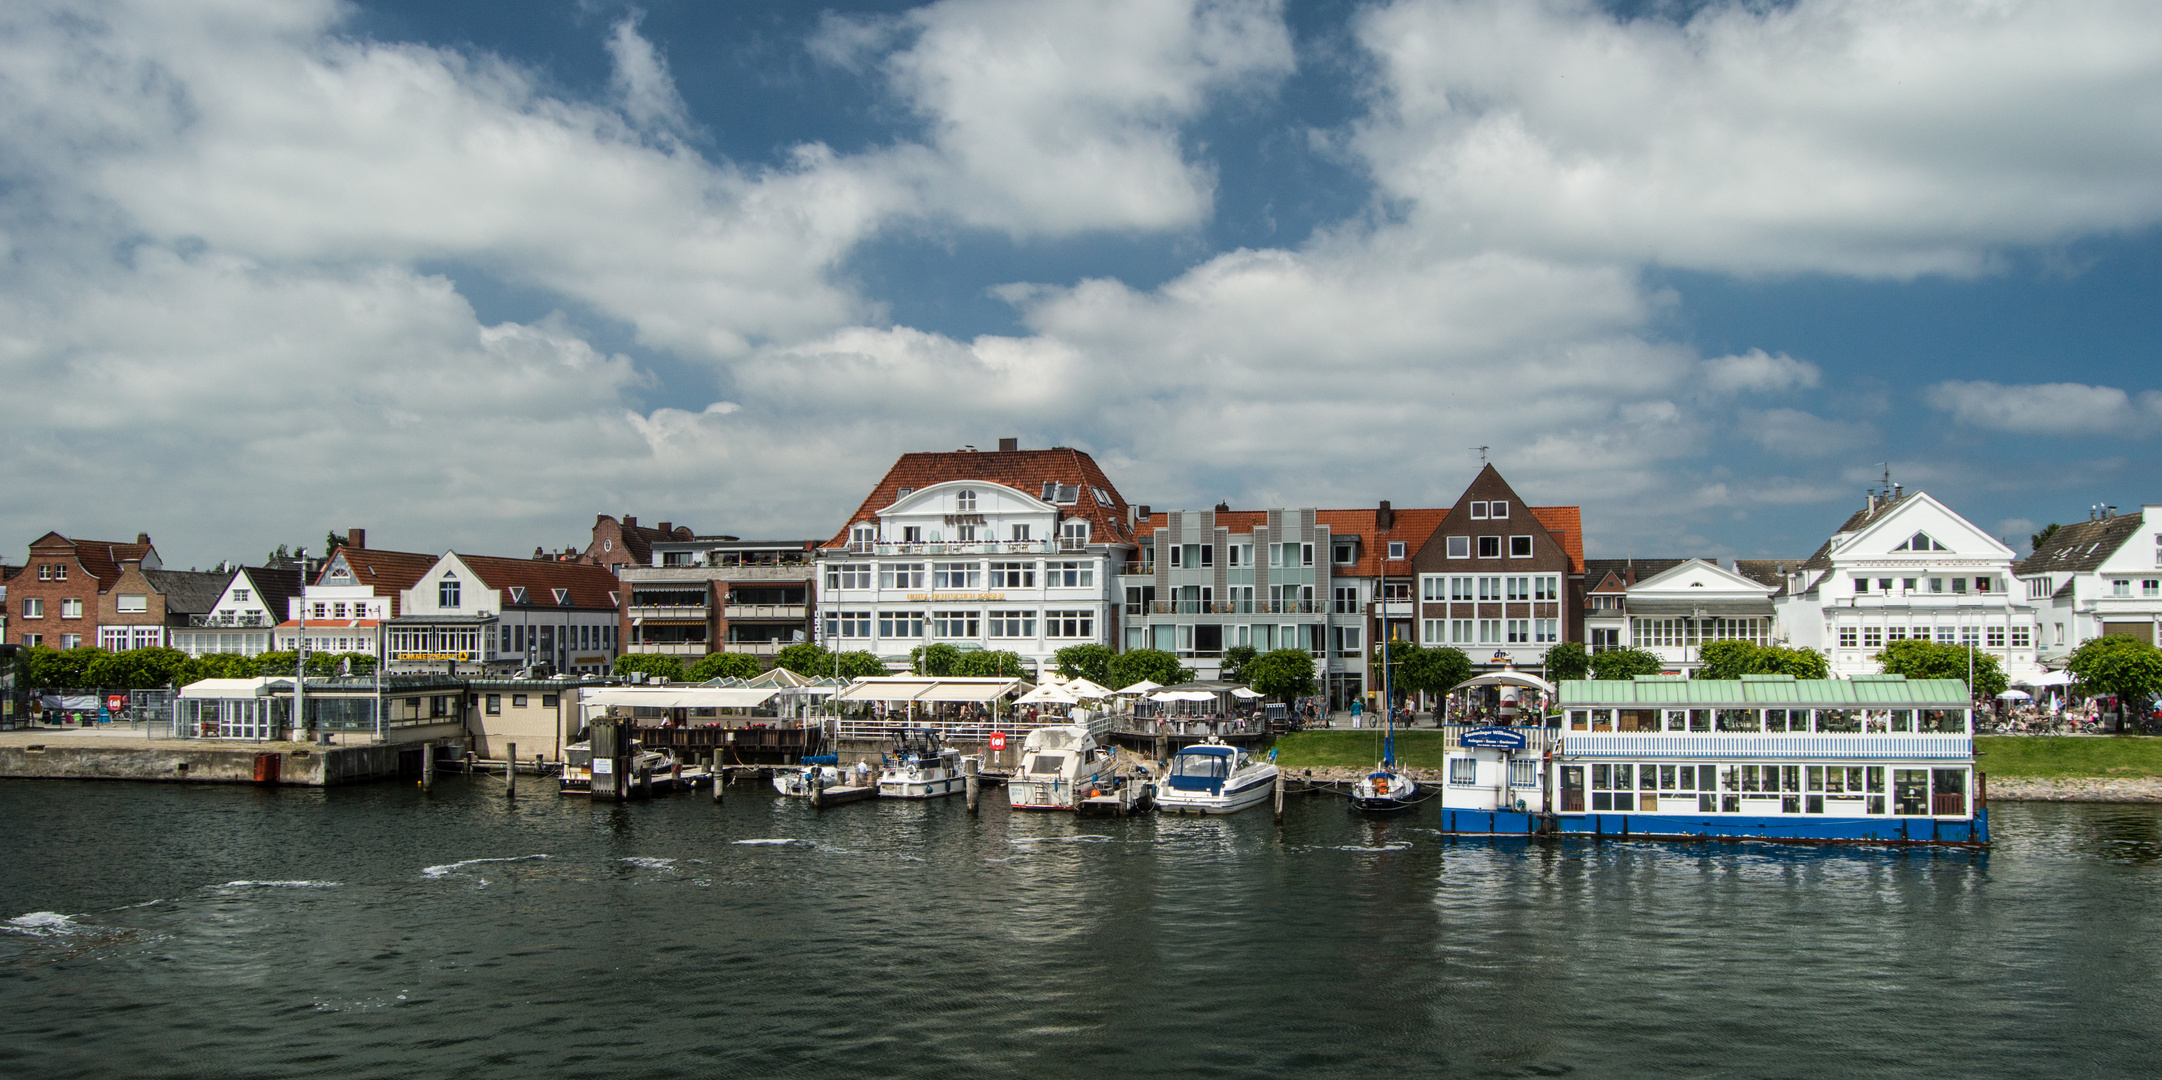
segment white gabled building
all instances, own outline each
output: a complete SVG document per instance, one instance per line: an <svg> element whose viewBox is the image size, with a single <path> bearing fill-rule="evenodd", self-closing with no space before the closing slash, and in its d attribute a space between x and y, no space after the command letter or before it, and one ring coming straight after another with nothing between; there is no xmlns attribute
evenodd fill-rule
<svg viewBox="0 0 2162 1080"><path fill-rule="evenodd" d="M1587 616L1587 627L1611 628L1615 633L1595 640L1648 651L1665 662L1670 670L1687 673L1701 666L1701 646L1720 640L1740 640L1763 646L1774 643L1774 608L1770 597L1774 587L1700 558L1689 558L1623 587L1620 575L1611 571L1590 591L1594 600L1613 595L1609 587L1622 588L1619 604L1592 607Z"/></svg>
<svg viewBox="0 0 2162 1080"><path fill-rule="evenodd" d="M2083 642L2099 636L2121 634L2162 645L2162 505L2148 504L2138 514L2118 515L2110 508L2090 520L2062 526L2016 569L2026 599L2039 610L2043 662L2056 666Z"/></svg>
<svg viewBox="0 0 2162 1080"><path fill-rule="evenodd" d="M1870 496L1868 507L1852 516L1815 554L1795 568L1773 600L1781 634L1788 644L1825 651L1834 677L1878 672L1876 656L1890 642L1913 637L1973 647L1996 657L2014 680L2040 674L2035 609L2014 586L2013 550L1924 492L1907 495L1898 488Z"/></svg>

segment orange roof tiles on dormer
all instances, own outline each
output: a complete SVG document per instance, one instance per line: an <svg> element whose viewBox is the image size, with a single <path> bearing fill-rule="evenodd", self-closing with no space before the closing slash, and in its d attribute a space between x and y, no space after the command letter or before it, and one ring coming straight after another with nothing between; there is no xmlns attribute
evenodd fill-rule
<svg viewBox="0 0 2162 1080"><path fill-rule="evenodd" d="M1131 545L1134 536L1126 521L1127 503L1090 455L1068 447L1043 450L922 452L903 454L825 547L845 546L851 526L877 520L877 512L899 501L902 489L918 490L940 483L963 480L1000 484L1039 499L1047 482L1080 487L1078 502L1059 508L1067 516L1089 520L1091 541ZM1099 502L1091 488L1105 492L1110 505Z"/></svg>

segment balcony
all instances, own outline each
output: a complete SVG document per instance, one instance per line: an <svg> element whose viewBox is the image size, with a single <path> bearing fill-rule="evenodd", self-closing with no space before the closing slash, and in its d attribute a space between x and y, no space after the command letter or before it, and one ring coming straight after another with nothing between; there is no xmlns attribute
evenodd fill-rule
<svg viewBox="0 0 2162 1080"><path fill-rule="evenodd" d="M706 642L633 642L629 643L626 652L680 656L703 656L711 651Z"/></svg>
<svg viewBox="0 0 2162 1080"><path fill-rule="evenodd" d="M802 621L808 619L808 605L732 604L723 606L723 616L730 621L760 619Z"/></svg>
<svg viewBox="0 0 2162 1080"><path fill-rule="evenodd" d="M780 641L745 642L725 642L721 651L728 653L757 656L773 656L790 642Z"/></svg>
<svg viewBox="0 0 2162 1080"><path fill-rule="evenodd" d="M275 625L274 621L267 615L251 615L219 613L189 615L189 627L250 627L261 628Z"/></svg>
<svg viewBox="0 0 2162 1080"><path fill-rule="evenodd" d="M866 556L912 556L935 557L962 555L1052 554L1063 552L1080 552L1086 549L1082 541L1030 540L1024 541L925 542L850 542L845 549L849 555Z"/></svg>
<svg viewBox="0 0 2162 1080"><path fill-rule="evenodd" d="M1313 600L1275 601L1224 601L1170 600L1149 602L1141 605L1125 604L1128 614L1144 613L1154 615L1180 614L1323 614L1331 601Z"/></svg>
<svg viewBox="0 0 2162 1080"><path fill-rule="evenodd" d="M709 617L710 609L703 605L634 605L628 608L629 616L634 619L658 620L703 621Z"/></svg>
<svg viewBox="0 0 2162 1080"><path fill-rule="evenodd" d="M1151 562L1126 562L1121 564L1118 573L1123 576L1153 576L1155 572L1155 564Z"/></svg>

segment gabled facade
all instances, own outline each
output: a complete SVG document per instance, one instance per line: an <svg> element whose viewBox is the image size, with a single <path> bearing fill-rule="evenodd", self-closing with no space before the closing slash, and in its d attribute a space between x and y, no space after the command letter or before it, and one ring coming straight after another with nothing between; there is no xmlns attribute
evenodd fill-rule
<svg viewBox="0 0 2162 1080"><path fill-rule="evenodd" d="M25 565L9 580L8 601L10 608L9 643L24 647L41 645L64 649L98 644L102 597L120 580L124 562L150 569L163 568L147 534L139 534L134 543L72 539L51 531L31 543Z"/></svg>
<svg viewBox="0 0 2162 1080"><path fill-rule="evenodd" d="M1716 641L1739 640L1761 645L1772 643L1775 619L1771 595L1775 588L1704 559L1687 559L1626 588L1619 611L1620 646L1648 651L1666 662L1668 672L1689 673L1701 666L1701 646ZM1609 609L1600 609L1602 621L1613 617Z"/></svg>
<svg viewBox="0 0 2162 1080"><path fill-rule="evenodd" d="M380 625L398 613L401 595L436 562L436 556L366 547L364 530L352 529L346 543L336 548L298 595L288 601L285 621L277 628L276 649L287 652L298 647L304 630L310 651L324 653L360 652L381 657L384 650Z"/></svg>
<svg viewBox="0 0 2162 1080"><path fill-rule="evenodd" d="M560 673L599 674L611 669L618 651L617 616L620 584L607 567L542 559L516 559L446 552L399 594L399 613L388 622L388 670L443 669L454 663L459 671L505 671L548 664Z"/></svg>
<svg viewBox="0 0 2162 1080"><path fill-rule="evenodd" d="M1583 619L1586 648L1592 652L1627 647L1628 634L1627 593L1636 584L1680 565L1687 560L1679 558L1628 558L1620 559L1586 559Z"/></svg>
<svg viewBox="0 0 2162 1080"><path fill-rule="evenodd" d="M1559 641L1583 641L1584 564L1581 515L1578 507L1529 507L1491 464L1483 467L1413 560L1419 579L1419 635L1422 646L1461 648L1481 670L1511 664L1520 669L1543 670L1547 650Z"/></svg>
<svg viewBox="0 0 2162 1080"><path fill-rule="evenodd" d="M607 567L612 571L652 565L652 545L657 542L691 540L695 538L695 530L663 520L657 527L640 526L637 516L625 515L619 520L611 515L597 514L588 546L578 557L579 562Z"/></svg>
<svg viewBox="0 0 2162 1080"><path fill-rule="evenodd" d="M204 615L213 607L232 575L229 571L201 572L144 568L137 558L122 559L120 574L99 598L97 646L112 651L168 646L173 631L186 627L192 618Z"/></svg>
<svg viewBox="0 0 2162 1080"><path fill-rule="evenodd" d="M1792 645L1824 651L1835 677L1878 672L1876 657L1890 641L1926 637L1945 644L1969 645L1996 656L2013 679L2039 674L2034 608L2013 588L2012 550L1926 493L1895 491L1872 496L1812 557L1797 566L1774 597L1780 635Z"/></svg>
<svg viewBox="0 0 2162 1080"><path fill-rule="evenodd" d="M833 649L871 652L898 667L917 646L943 642L964 649L1010 650L1042 666L1058 649L1077 644L1119 644L1115 573L1135 549L1127 504L1087 453L1066 448L1022 450L1008 438L997 452L912 453L901 457L837 535L817 552L819 571L814 591L820 641Z"/></svg>
<svg viewBox="0 0 2162 1080"><path fill-rule="evenodd" d="M207 612L190 616L186 627L171 630L172 646L195 656L223 653L257 655L272 648L273 631L302 589L303 576L297 568L241 567L233 571ZM337 651L374 652L372 647Z"/></svg>
<svg viewBox="0 0 2162 1080"><path fill-rule="evenodd" d="M2137 514L2116 515L2113 510L2091 520L2062 526L2037 550L2015 568L2025 599L2036 608L2041 628L2043 661L2056 666L2079 644L2098 636L2119 634L2162 645L2162 505L2148 504Z"/></svg>

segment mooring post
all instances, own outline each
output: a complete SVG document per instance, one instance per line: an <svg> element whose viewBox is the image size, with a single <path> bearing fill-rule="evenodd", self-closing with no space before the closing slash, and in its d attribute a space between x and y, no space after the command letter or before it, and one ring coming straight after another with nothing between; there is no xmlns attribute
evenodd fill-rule
<svg viewBox="0 0 2162 1080"><path fill-rule="evenodd" d="M1286 792L1286 782L1284 773L1279 771L1275 781L1274 804L1274 816L1276 824L1281 824L1283 820Z"/></svg>
<svg viewBox="0 0 2162 1080"><path fill-rule="evenodd" d="M978 810L981 782L979 777L980 759L973 757L963 758L962 766L965 782L965 797L967 810L972 814Z"/></svg>
<svg viewBox="0 0 2162 1080"><path fill-rule="evenodd" d="M825 777L822 770L814 766L811 771L811 801L814 809L822 809L824 805Z"/></svg>
<svg viewBox="0 0 2162 1080"><path fill-rule="evenodd" d="M468 748L465 752L464 759L465 771L469 776L474 771L475 759L475 753L472 749Z"/></svg>
<svg viewBox="0 0 2162 1080"><path fill-rule="evenodd" d="M434 776L434 763L433 746L432 742L422 744L423 759L419 785L424 792L432 790L432 784Z"/></svg>
<svg viewBox="0 0 2162 1080"><path fill-rule="evenodd" d="M506 797L515 797L517 759L515 743L506 743Z"/></svg>
<svg viewBox="0 0 2162 1080"><path fill-rule="evenodd" d="M640 797L650 798L652 790L651 765L641 765L637 771L638 793Z"/></svg>
<svg viewBox="0 0 2162 1080"><path fill-rule="evenodd" d="M724 801L724 792L727 777L722 764L722 752L717 748L711 756L709 770L711 774L712 792L713 801L718 805Z"/></svg>

